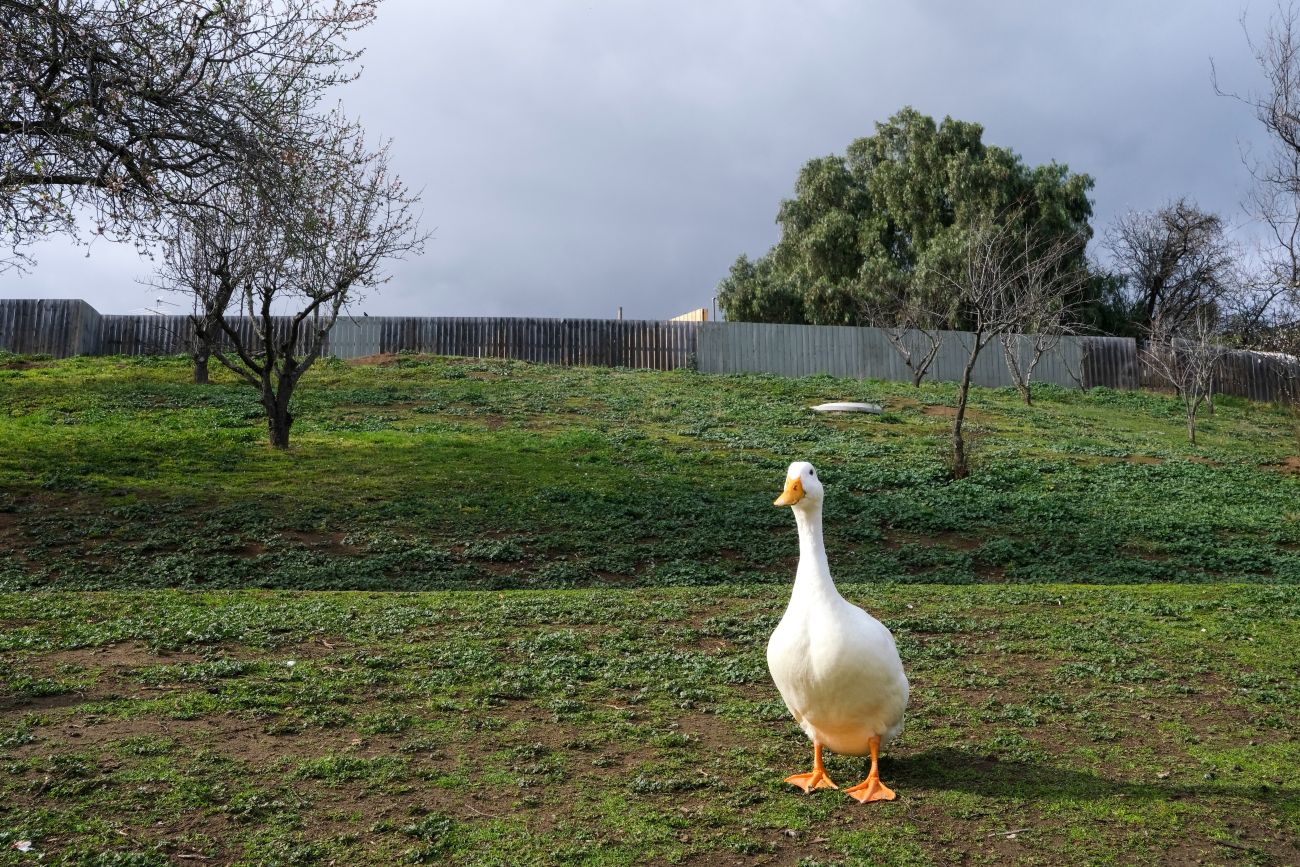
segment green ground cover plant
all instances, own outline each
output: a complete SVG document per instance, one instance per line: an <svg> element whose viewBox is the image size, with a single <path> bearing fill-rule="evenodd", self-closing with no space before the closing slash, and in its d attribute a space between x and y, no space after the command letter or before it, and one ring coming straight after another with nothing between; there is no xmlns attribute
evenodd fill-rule
<svg viewBox="0 0 1300 867"><path fill-rule="evenodd" d="M256 395L228 379L196 388L179 358L0 359L0 864L901 864L1298 864L1300 815L1296 617L1300 615L1300 460L1287 412L1224 398L1189 448L1176 401L1164 395L1041 388L1030 408L1011 390L975 393L976 466L973 477L952 483L943 471L952 386L544 367L506 361L396 357L319 365L298 395L294 447L286 454L267 448ZM797 552L791 516L770 505L793 458L814 460L829 490L825 528L832 567L845 594L892 628L914 689L906 730L881 763L900 800L866 806L830 790L805 796L780 781L808 764L808 743L788 716L765 672L764 645L787 600ZM819 417L806 407L831 398L881 401L884 416ZM865 775L864 760L830 755L829 773L845 786Z"/></svg>
<svg viewBox="0 0 1300 867"><path fill-rule="evenodd" d="M1085 863L1290 864L1300 859L1295 620L1300 614L1300 590L1293 586L1163 585L1121 587L854 585L845 592L893 627L914 688L907 729L882 760L883 777L900 793L896 802L862 806L833 790L804 795L781 781L809 763L807 741L789 718L766 674L763 646L787 599L784 587L751 587L397 594L289 591L9 593L0 603L0 864L35 863L9 846L27 839L46 864L744 863L813 864ZM828 770L843 785L865 775L865 760L831 755Z"/></svg>
<svg viewBox="0 0 1300 867"><path fill-rule="evenodd" d="M946 482L944 456L954 386L743 376L548 367L507 361L395 356L367 364L328 362L311 371L295 404L295 446L287 456L266 448L255 394L225 377L207 387L191 385L182 359L86 358L55 362L9 358L0 369L0 589L94 589L155 587L427 590L687 585L788 580L794 555L789 516L769 506L790 459L816 462L831 490L826 519L830 557L841 582L1295 583L1300 577L1300 468L1290 415L1277 409L1221 397L1196 449L1186 444L1176 399L1162 395L1095 390L1089 393L1039 386L1036 406L1023 407L1012 390L977 390L971 422L978 441L973 478ZM816 417L807 406L834 397L883 401L884 416Z"/></svg>

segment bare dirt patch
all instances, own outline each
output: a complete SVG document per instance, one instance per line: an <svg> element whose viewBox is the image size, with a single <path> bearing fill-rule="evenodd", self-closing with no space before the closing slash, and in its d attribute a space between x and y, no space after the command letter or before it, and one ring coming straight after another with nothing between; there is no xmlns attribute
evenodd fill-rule
<svg viewBox="0 0 1300 867"><path fill-rule="evenodd" d="M123 670L160 665L172 665L199 661L202 657L194 653L161 649L156 652L140 642L128 642L89 648L55 651L43 654L36 660L36 669L47 675L62 666L105 671L115 675Z"/></svg>
<svg viewBox="0 0 1300 867"><path fill-rule="evenodd" d="M12 359L0 363L0 369L11 370L25 370L39 368L49 367L57 363L52 359Z"/></svg>
<svg viewBox="0 0 1300 867"><path fill-rule="evenodd" d="M313 550L325 553L352 556L363 554L365 550L359 546L345 542L349 534L340 531L330 532L318 532L295 530L282 530L279 534L281 538L299 543Z"/></svg>
<svg viewBox="0 0 1300 867"><path fill-rule="evenodd" d="M892 530L886 532L882 543L887 550L897 550L905 544L916 544L928 546L942 546L962 551L969 551L981 547L985 540L977 538L972 538L950 531L945 531L934 533L911 533L902 531Z"/></svg>
<svg viewBox="0 0 1300 867"><path fill-rule="evenodd" d="M1278 463L1265 465L1265 467L1279 471L1286 474L1296 475L1300 475L1300 456L1291 456Z"/></svg>
<svg viewBox="0 0 1300 867"><path fill-rule="evenodd" d="M397 353L380 353L352 359L347 363L357 366L378 366L389 365L395 362L398 358Z"/></svg>

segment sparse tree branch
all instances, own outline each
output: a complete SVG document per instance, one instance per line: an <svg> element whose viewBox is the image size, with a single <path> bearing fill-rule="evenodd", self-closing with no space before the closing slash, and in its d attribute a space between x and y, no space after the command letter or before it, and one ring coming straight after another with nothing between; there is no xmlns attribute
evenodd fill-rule
<svg viewBox="0 0 1300 867"><path fill-rule="evenodd" d="M1072 236L1036 232L1033 223L1002 217L978 221L966 241L959 267L954 274L939 275L950 285L968 322L967 357L958 386L957 405L953 420L951 468L954 479L968 476L970 471L964 428L972 375L980 353L994 340L1000 340L1068 316L1069 306L1086 276L1077 265L1087 238L1082 232Z"/></svg>
<svg viewBox="0 0 1300 867"><path fill-rule="evenodd" d="M917 295L899 295L881 299L866 298L859 303L860 321L869 326L879 328L911 373L912 387L919 387L927 374L943 343L945 330L952 328L951 315L928 309L923 298Z"/></svg>
<svg viewBox="0 0 1300 867"><path fill-rule="evenodd" d="M292 421L289 404L303 375L321 355L327 337L343 310L389 279L384 269L387 262L420 253L428 236L419 229L418 198L392 171L389 142L369 150L359 126L336 111L325 117L309 119L313 136L309 147L284 154L275 183L235 176L221 191L216 207L200 206L173 210L174 231L165 247L159 283L195 296L194 329L206 352L259 390L273 447L287 448ZM251 323L251 337L224 317L230 307L241 310Z"/></svg>
<svg viewBox="0 0 1300 867"><path fill-rule="evenodd" d="M330 88L354 78L358 50L346 45L347 37L373 20L378 0L106 0L0 0L0 232L0 269L31 265L23 250L50 232L73 232L78 210L90 209L92 233L140 240L160 223L164 206L202 203L211 177L233 170L254 174L300 143L287 138L302 130L280 123L285 116L307 116Z"/></svg>

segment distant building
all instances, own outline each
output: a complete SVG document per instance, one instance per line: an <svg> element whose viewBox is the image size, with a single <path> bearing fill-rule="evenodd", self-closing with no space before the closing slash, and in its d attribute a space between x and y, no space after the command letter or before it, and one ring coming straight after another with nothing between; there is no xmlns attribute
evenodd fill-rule
<svg viewBox="0 0 1300 867"><path fill-rule="evenodd" d="M708 308L698 308L677 316L672 317L670 321L679 321L702 322L709 320L709 312Z"/></svg>

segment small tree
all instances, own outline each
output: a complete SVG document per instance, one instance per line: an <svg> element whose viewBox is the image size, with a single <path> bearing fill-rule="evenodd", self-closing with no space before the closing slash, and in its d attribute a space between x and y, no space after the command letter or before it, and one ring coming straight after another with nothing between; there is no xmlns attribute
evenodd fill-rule
<svg viewBox="0 0 1300 867"><path fill-rule="evenodd" d="M1198 415L1201 407L1212 401L1215 377L1222 359L1227 351L1221 342L1217 327L1217 317L1212 308L1206 308L1177 328L1159 320L1154 323L1144 349L1144 359L1150 369L1173 388L1183 404L1189 442L1195 446Z"/></svg>
<svg viewBox="0 0 1300 867"><path fill-rule="evenodd" d="M280 183L269 186L259 183L244 212L227 212L222 222L207 222L210 209L188 210L177 221L177 230L164 255L169 274L181 290L195 293L194 331L218 361L259 392L267 420L270 444L287 449L292 425L291 400L302 377L320 355L330 330L345 307L388 279L383 269L388 261L421 252L426 239L413 209L418 199L391 171L389 143L369 152L359 127L333 116L321 125L311 151L284 155ZM216 312L225 299L251 321L251 336Z"/></svg>
<svg viewBox="0 0 1300 867"><path fill-rule="evenodd" d="M190 296L192 308L188 338L195 384L207 384L209 377L209 362L214 346L222 337L221 321L231 306L250 284L268 256L266 229L275 222L274 215L263 212L268 200L235 177L211 191L203 204L174 210L176 232L162 250L161 267L151 284L158 288L183 292Z"/></svg>
<svg viewBox="0 0 1300 867"><path fill-rule="evenodd" d="M951 472L955 479L965 478L970 472L964 428L972 375L979 355L990 342L1024 328L1031 311L1040 310L1049 298L1062 305L1079 284L1076 263L1086 239L1082 233L1066 237L1038 234L1014 220L984 220L975 227L965 245L958 274L947 278L961 304L970 334L966 339L967 357L958 386L957 405L952 428ZM1032 302L1025 299L1036 296L1040 299Z"/></svg>
<svg viewBox="0 0 1300 867"><path fill-rule="evenodd" d="M1035 370L1044 355L1057 347L1063 335L1061 330L1037 331L1028 334L1008 333L1001 335L1000 341L1008 371L1025 405L1032 405L1032 383ZM1029 361L1025 361L1022 356L1022 349L1025 339L1029 340Z"/></svg>
<svg viewBox="0 0 1300 867"><path fill-rule="evenodd" d="M1032 383L1035 370L1044 356L1058 347L1063 337L1074 332L1075 310L1084 287L1091 278L1086 269L1067 263L1044 250L1035 261L1028 263L1020 286L1012 300L1015 310L1011 312L1020 333L1006 332L999 337L1008 370L1025 404L1032 405ZM1026 361L1021 353L1027 340L1029 357ZM1066 258L1073 260L1075 251L1070 251ZM1077 242L1081 247L1085 240L1080 238Z"/></svg>
<svg viewBox="0 0 1300 867"><path fill-rule="evenodd" d="M886 302L868 301L861 302L861 319L866 325L880 329L911 373L912 387L919 387L942 346L946 326L951 324L940 314L925 308L921 299L916 297L899 296Z"/></svg>

